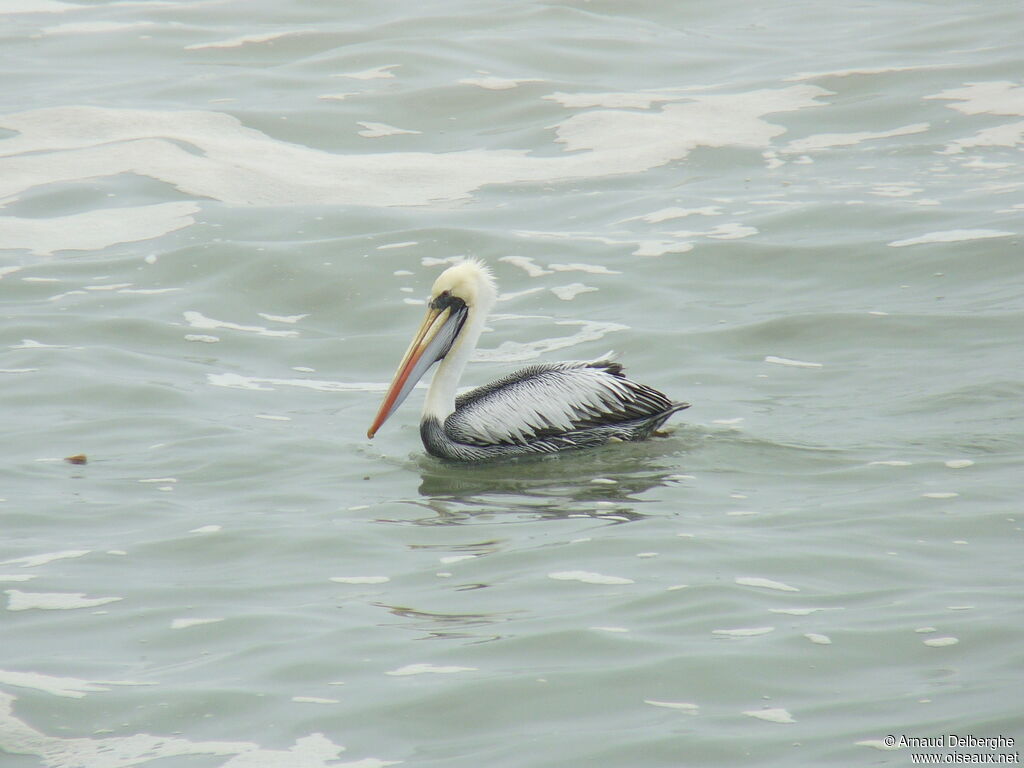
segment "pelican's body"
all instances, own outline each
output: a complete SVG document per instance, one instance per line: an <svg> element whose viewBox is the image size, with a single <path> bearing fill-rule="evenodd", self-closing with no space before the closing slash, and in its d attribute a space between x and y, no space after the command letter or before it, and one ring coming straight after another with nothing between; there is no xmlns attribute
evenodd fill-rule
<svg viewBox="0 0 1024 768"><path fill-rule="evenodd" d="M427 394L421 425L421 436L427 452L442 459L465 461L538 454L597 446L614 440L633 441L646 439L674 413L688 407L651 388L625 379L620 364L606 360L532 365L495 382L456 396L459 379L476 345L497 293L494 280L486 266L468 259L442 272L433 287L425 320L402 361L368 435L372 437L431 366L440 361Z"/></svg>

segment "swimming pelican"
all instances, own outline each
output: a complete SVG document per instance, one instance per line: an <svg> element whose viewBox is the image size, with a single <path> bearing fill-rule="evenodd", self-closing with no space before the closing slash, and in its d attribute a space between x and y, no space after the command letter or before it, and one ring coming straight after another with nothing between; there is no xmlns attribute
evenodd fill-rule
<svg viewBox="0 0 1024 768"><path fill-rule="evenodd" d="M427 394L421 422L421 438L428 453L443 459L465 461L538 454L590 447L613 441L636 441L648 438L674 413L690 406L686 403L672 401L661 392L625 378L620 364L607 360L534 364L492 383L456 396L457 386L464 369L477 344L487 316L496 299L496 283L489 269L477 260L464 260L445 270L434 283L425 318L401 362L368 434L370 439L402 403L419 379L440 360Z"/></svg>

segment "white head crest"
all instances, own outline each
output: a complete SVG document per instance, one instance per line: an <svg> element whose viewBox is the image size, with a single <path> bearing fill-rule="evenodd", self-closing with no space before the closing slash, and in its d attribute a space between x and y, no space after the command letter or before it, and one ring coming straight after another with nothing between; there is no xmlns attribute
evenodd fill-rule
<svg viewBox="0 0 1024 768"><path fill-rule="evenodd" d="M489 268L480 260L473 258L466 258L445 270L434 282L431 292L431 298L435 298L445 292L464 301L471 308L489 308L496 297L497 291L496 282Z"/></svg>

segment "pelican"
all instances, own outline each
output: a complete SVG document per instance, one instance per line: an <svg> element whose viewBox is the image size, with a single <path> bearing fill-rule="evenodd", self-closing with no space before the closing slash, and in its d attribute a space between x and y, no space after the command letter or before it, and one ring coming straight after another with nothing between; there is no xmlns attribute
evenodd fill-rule
<svg viewBox="0 0 1024 768"><path fill-rule="evenodd" d="M409 394L415 385L434 364L440 362L427 393L419 432L427 453L446 460L468 461L542 454L592 447L615 441L636 441L648 438L674 413L689 407L688 403L674 402L657 390L625 378L621 365L608 359L580 362L543 363L529 366L494 382L456 396L459 380L479 340L486 318L497 297L496 283L489 269L482 262L468 258L446 269L433 284L425 319L401 361L367 436L371 439Z"/></svg>

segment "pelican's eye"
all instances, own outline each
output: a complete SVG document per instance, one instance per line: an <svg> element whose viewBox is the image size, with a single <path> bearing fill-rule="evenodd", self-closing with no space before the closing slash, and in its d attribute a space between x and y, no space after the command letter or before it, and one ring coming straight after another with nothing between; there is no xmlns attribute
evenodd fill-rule
<svg viewBox="0 0 1024 768"><path fill-rule="evenodd" d="M441 293L430 302L430 307L435 310L441 311L447 308L451 308L453 312L465 307L465 303L463 299L454 296L447 290Z"/></svg>

